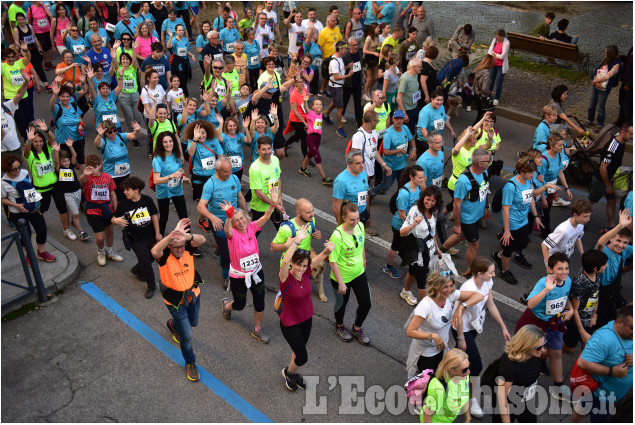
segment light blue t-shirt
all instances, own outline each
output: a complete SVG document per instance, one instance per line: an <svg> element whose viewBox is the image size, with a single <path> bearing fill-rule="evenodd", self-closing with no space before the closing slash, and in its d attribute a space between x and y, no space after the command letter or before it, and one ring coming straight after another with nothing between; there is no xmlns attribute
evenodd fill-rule
<svg viewBox="0 0 635 425"><path fill-rule="evenodd" d="M93 110L95 115L96 121L96 126L100 125L103 122L104 118L112 121L120 130L121 126L117 114L117 108L116 101L117 99L115 93L111 90L106 100L104 100L99 93L93 101Z"/></svg>
<svg viewBox="0 0 635 425"><path fill-rule="evenodd" d="M158 172L162 178L172 174L179 170L182 166L181 160L173 154L167 155L167 153L164 160L159 156L154 157L152 161L152 166L153 172ZM156 193L157 199L161 199L170 198L183 195L183 187L181 181L174 180L172 181L168 180L168 182L161 184L156 184Z"/></svg>
<svg viewBox="0 0 635 425"><path fill-rule="evenodd" d="M509 182L505 183L502 193L502 206L510 206L509 217L509 225L511 231L519 229L528 224L528 214L533 195L533 188L531 180L527 180L524 185L520 184L515 177ZM503 214L501 210L500 217L500 224L504 229L503 220Z"/></svg>
<svg viewBox="0 0 635 425"><path fill-rule="evenodd" d="M200 33L198 37L197 37L195 46L198 48L202 48L208 44L209 44L209 40L201 34ZM200 62L201 60L202 62L203 58L202 54L199 53L198 57Z"/></svg>
<svg viewBox="0 0 635 425"><path fill-rule="evenodd" d="M546 142L550 135L549 127L544 120L540 122L535 131L533 142L533 149L538 149L542 151L546 150Z"/></svg>
<svg viewBox="0 0 635 425"><path fill-rule="evenodd" d="M421 140L424 138L419 128L425 128L429 132L436 129L442 135L447 117L445 113L445 109L443 105L437 109L435 109L428 103L419 113L417 127L417 134Z"/></svg>
<svg viewBox="0 0 635 425"><path fill-rule="evenodd" d="M225 28L220 31L219 38L223 43L223 51L226 53L234 53L233 43L236 41L241 39L240 33L234 28L230 30L227 28Z"/></svg>
<svg viewBox="0 0 635 425"><path fill-rule="evenodd" d="M399 189L399 191L396 202L397 210L393 216L392 221L392 227L397 230L400 230L403 225L403 221L399 215L399 211L401 210L405 211L406 215L407 215L411 207L415 205L420 197L421 193L421 189L417 186L416 190L413 192L410 188L409 182L403 187Z"/></svg>
<svg viewBox="0 0 635 425"><path fill-rule="evenodd" d="M572 282L569 276L561 286L556 285L556 287L545 296L538 305L531 310L534 315L539 319L547 322L550 318L554 316L559 312L563 312L570 292ZM542 277L537 283L527 298L528 300L532 298L542 291L546 286L546 277Z"/></svg>
<svg viewBox="0 0 635 425"><path fill-rule="evenodd" d="M626 198L624 203L624 207L625 209L630 211L630 217L633 217L633 191L631 190L628 194Z"/></svg>
<svg viewBox="0 0 635 425"><path fill-rule="evenodd" d="M65 44L67 49L73 53L74 60L73 61L74 63L83 64L83 59L81 58L85 51L85 44L83 39L79 38L75 40L69 36L66 40Z"/></svg>
<svg viewBox="0 0 635 425"><path fill-rule="evenodd" d="M404 148L407 152L409 141L413 138L407 126L403 125L402 124L400 133L396 131L393 126L389 127L384 134L383 141L384 150L389 149L399 149ZM388 155L384 154L383 159L393 171L406 169L407 165L407 154L400 154Z"/></svg>
<svg viewBox="0 0 635 425"><path fill-rule="evenodd" d="M69 102L69 109L63 108L58 100L55 107L55 111L51 114L54 120L60 107L62 110L62 114L55 124L55 137L59 144L65 144L67 139L70 138L74 141L76 141L83 139L78 130L78 126L81 121L81 112L79 107L73 107L74 102Z"/></svg>
<svg viewBox="0 0 635 425"><path fill-rule="evenodd" d="M581 357L586 361L600 364L611 367L623 364L625 361L625 354L633 354L633 343L632 339L626 340L619 337L614 328L615 321L611 321L604 326L594 332L581 353ZM607 395L614 393L615 400L621 400L631 388L633 384L633 367L629 365L627 377L619 378L615 376L609 377L606 375L593 375L593 377L600 385L594 392L595 396L601 399L605 399Z"/></svg>
<svg viewBox="0 0 635 425"><path fill-rule="evenodd" d="M544 176L544 183L551 182L558 179L558 174L562 169L562 153L557 154L555 158L551 158L548 153L545 152L543 155L543 160L542 164L538 169L539 174Z"/></svg>
<svg viewBox="0 0 635 425"><path fill-rule="evenodd" d="M335 180L333 186L333 195L334 199L347 200L357 205L359 209L360 214L366 210L368 197L368 192L369 186L366 171L362 171L359 175L353 176L347 168L339 174Z"/></svg>
<svg viewBox="0 0 635 425"><path fill-rule="evenodd" d="M142 20L138 19L133 15L131 13L130 18L130 23L124 25L123 21L120 21L116 24L113 38L120 41L122 34L128 34L135 38L136 36L136 29L138 24L142 22Z"/></svg>
<svg viewBox="0 0 635 425"><path fill-rule="evenodd" d="M603 251L608 257L607 267L601 275L600 286L607 286L613 284L617 279L620 267L628 258L632 258L633 254L633 245L627 245L627 247L619 254L614 253L608 246L603 247Z"/></svg>
<svg viewBox="0 0 635 425"><path fill-rule="evenodd" d="M464 224L471 224L476 222L483 217L484 210L486 203L487 191L490 184L485 182L484 175L488 172L486 171L479 175L474 175L474 179L479 186L479 197L475 202L471 202L466 199L472 189L472 185L465 174L461 174L457 180L454 191L454 198L460 199L464 200L461 204L461 213L460 222Z"/></svg>
<svg viewBox="0 0 635 425"><path fill-rule="evenodd" d="M186 27L184 21L179 17L175 17L177 18L173 21L172 22L169 18L164 20L161 27L161 32L165 34L166 40L168 36L168 30L170 30L174 35L176 32L176 26L180 24L181 26L182 24L185 29Z"/></svg>
<svg viewBox="0 0 635 425"><path fill-rule="evenodd" d="M178 71L185 71L190 67L186 68L189 64L188 59L188 53L190 49L190 44L187 38L184 37L180 40L177 39L176 35L173 34L173 37L171 38L172 46L172 51L173 53L186 61L186 64L182 63L178 63Z"/></svg>
<svg viewBox="0 0 635 425"><path fill-rule="evenodd" d="M225 182L218 179L218 174L212 177L204 184L201 199L207 201L208 201L208 211L221 219L224 223L227 218L226 214L220 207L221 202L225 201L231 203L234 207L238 208L238 194L242 188L238 177L232 174Z"/></svg>
<svg viewBox="0 0 635 425"><path fill-rule="evenodd" d="M258 159L259 155L258 151L257 150L257 140L261 137L268 136L272 141L276 138L275 137L269 128L267 130L263 136L260 136L257 130L252 138L251 144L252 156L252 162L254 162Z"/></svg>
<svg viewBox="0 0 635 425"><path fill-rule="evenodd" d="M246 40L244 43L244 52L247 57L247 69L260 69L260 57L259 59L260 51L260 46L257 40L253 40L253 44L249 44ZM255 57L257 59L251 59Z"/></svg>
<svg viewBox="0 0 635 425"><path fill-rule="evenodd" d="M189 116L188 115L187 122L183 125L179 125L179 130L182 132L187 125L188 124L196 120L202 119L201 118L202 105L195 112L195 113ZM177 116L177 123L181 121L180 120L183 114L179 113Z"/></svg>
<svg viewBox="0 0 635 425"><path fill-rule="evenodd" d="M228 156L232 164L232 173L236 172L243 168L244 162L244 156L242 146L244 142L245 136L243 133L238 132L234 137L230 137L230 136L224 133L222 134L223 140L222 144L225 155Z"/></svg>
<svg viewBox="0 0 635 425"><path fill-rule="evenodd" d="M443 151L439 151L436 157L432 156L428 150L422 154L417 161L416 164L423 168L426 179L426 185L436 185L440 190L442 183L442 178L444 166L444 155Z"/></svg>
<svg viewBox="0 0 635 425"><path fill-rule="evenodd" d="M392 23L395 11L395 3L394 1L384 5L384 6L381 12L383 16L383 17L379 19L379 23Z"/></svg>
<svg viewBox="0 0 635 425"><path fill-rule="evenodd" d="M130 174L130 164L128 152L126 145L128 142L127 136L129 133L116 134L115 140L109 140L105 138L101 138L102 146L100 150L103 156L103 171L115 178ZM126 171L122 173L122 168Z"/></svg>
<svg viewBox="0 0 635 425"><path fill-rule="evenodd" d="M307 41L304 45L304 50L305 54L310 54L313 58L315 61L315 58L322 58L322 52L318 44L311 41ZM310 69L313 69L315 73L316 72L321 68L313 64L313 61ZM313 77L317 79L317 76Z"/></svg>
<svg viewBox="0 0 635 425"><path fill-rule="evenodd" d="M211 176L215 174L215 163L218 156L223 155L223 150L218 139L214 138L213 140L207 140L203 143L198 142L192 159L193 169L192 174L200 176ZM189 148L193 142L192 140L188 140L188 144L187 148ZM207 147L214 151L213 154Z"/></svg>
<svg viewBox="0 0 635 425"><path fill-rule="evenodd" d="M365 10L366 12L364 20L364 25L369 25L373 23L378 23L376 16L373 11L372 8L372 1L367 1L366 3ZM380 6L385 2L382 1L376 1L377 5Z"/></svg>
<svg viewBox="0 0 635 425"><path fill-rule="evenodd" d="M110 37L106 30L105 29L100 27L98 33L103 42L105 38L106 43L102 43L102 48L106 48L107 46L105 44L110 41ZM85 35L84 40L84 44L87 48L91 48L92 47L91 40L91 36L95 33L91 30L89 30Z"/></svg>
<svg viewBox="0 0 635 425"><path fill-rule="evenodd" d="M147 16L142 13L141 12L140 16L144 21L146 20L149 20L153 22L153 23L157 21L156 20L152 13L148 12Z"/></svg>

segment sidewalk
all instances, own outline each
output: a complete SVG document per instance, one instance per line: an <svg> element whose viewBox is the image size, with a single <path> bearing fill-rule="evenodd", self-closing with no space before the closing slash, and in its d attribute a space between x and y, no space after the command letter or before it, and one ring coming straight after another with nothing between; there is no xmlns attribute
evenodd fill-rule
<svg viewBox="0 0 635 425"><path fill-rule="evenodd" d="M80 266L76 255L62 244L48 236L46 246L46 250L51 254L56 257L56 261L52 263L37 261L47 293L52 294L65 288L76 279L80 271ZM14 243L2 260L2 280L28 286L17 249L22 247ZM3 283L1 293L2 303L24 292L25 290ZM37 302L37 295L34 294L2 309L3 316L30 303ZM2 238L14 231L4 215L0 221ZM2 251L3 255L13 238L2 242ZM34 250L36 250L35 235L33 232L32 239ZM29 269L34 288L36 284L30 267Z"/></svg>

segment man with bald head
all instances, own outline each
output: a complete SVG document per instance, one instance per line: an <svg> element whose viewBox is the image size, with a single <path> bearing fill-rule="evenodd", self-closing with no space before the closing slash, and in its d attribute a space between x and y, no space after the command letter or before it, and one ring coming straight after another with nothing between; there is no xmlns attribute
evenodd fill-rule
<svg viewBox="0 0 635 425"><path fill-rule="evenodd" d="M361 22L362 13L359 8L354 8L352 11L352 15L350 20L346 23L345 28L345 34L344 39L349 40L349 43L351 37L355 38L358 42L358 43L362 44L364 40L362 35L364 34L362 20Z"/></svg>
<svg viewBox="0 0 635 425"><path fill-rule="evenodd" d="M111 55L110 51L106 48L104 48L102 39L99 34L93 33L90 40L92 48L86 52L85 56L89 58L91 64L100 63L104 66L104 74L107 75L109 71L111 64ZM82 67L83 68L82 72L85 74L88 63L84 59Z"/></svg>
<svg viewBox="0 0 635 425"><path fill-rule="evenodd" d="M288 221L282 223L274 239L271 243L270 249L275 252L281 252L281 261L286 251L294 242L294 238L298 229L308 224L308 236L299 244L298 249L311 250L311 242L312 238L321 239L322 235L320 231L315 229L314 206L310 201L304 198L300 198L295 202L296 217Z"/></svg>
<svg viewBox="0 0 635 425"><path fill-rule="evenodd" d="M415 14L411 18L410 28L414 27L418 30L417 37L416 41L418 46L421 46L428 36L433 37L431 38L436 39L436 33L433 21L426 13L425 7L419 6L416 10Z"/></svg>
<svg viewBox="0 0 635 425"><path fill-rule="evenodd" d="M136 28L139 23L142 22L142 19L138 19L133 15L131 16L129 11L126 7L122 7L119 12L121 19L115 27L114 34L114 39L121 40L122 35L126 34L130 35L133 39L136 37Z"/></svg>
<svg viewBox="0 0 635 425"><path fill-rule="evenodd" d="M319 33L318 44L322 52L322 58L324 58L322 65L322 77L323 79L321 89L319 95L323 97L329 97L331 96L326 96L325 89L330 77L329 70L330 57L335 53L335 46L338 41L342 40L342 35L337 25L337 21L336 17L332 15L327 15L326 22L327 26Z"/></svg>

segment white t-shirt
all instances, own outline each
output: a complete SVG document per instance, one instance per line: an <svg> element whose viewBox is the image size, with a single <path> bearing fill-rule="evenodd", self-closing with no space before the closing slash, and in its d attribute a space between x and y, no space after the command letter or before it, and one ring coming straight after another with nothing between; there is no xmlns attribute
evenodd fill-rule
<svg viewBox="0 0 635 425"><path fill-rule="evenodd" d="M484 299L476 305L471 306L463 312L463 332L467 332L476 329L472 322L479 318L482 324L485 318L486 304L491 290L493 286L493 281L491 280L483 283L479 290L473 278L471 278L464 282L460 289L461 291L470 292L477 292L483 295ZM459 302L457 301L454 306L454 311L458 308ZM482 315L482 317L478 316Z"/></svg>
<svg viewBox="0 0 635 425"><path fill-rule="evenodd" d="M267 15L267 22L266 26L270 28L270 29L272 33L272 42L275 38L275 29L278 25L278 14L272 8L272 11L268 12L265 10L262 11ZM269 23L269 22L272 18L274 23L274 28L269 27Z"/></svg>
<svg viewBox="0 0 635 425"><path fill-rule="evenodd" d="M346 74L345 66L342 58L338 58L334 55L329 61L329 72L330 76L328 85L331 87L343 87L345 80L336 80L332 77L335 75L342 76Z"/></svg>
<svg viewBox="0 0 635 425"><path fill-rule="evenodd" d="M140 96L142 104L149 104L149 107L152 108L155 102L162 103L162 99L163 99L166 93L162 86L159 83L153 90L147 86L143 88ZM149 114L144 110L144 117L149 118Z"/></svg>
<svg viewBox="0 0 635 425"><path fill-rule="evenodd" d="M426 220L427 218L421 213L415 204L409 211L403 223L402 228L413 226L412 225L417 217L425 217L422 221L412 229L411 234L416 238L425 239L430 235L434 236L436 232L436 228L437 214L433 214L431 219ZM416 264L423 267L423 260L422 253L419 252ZM429 258L432 258L433 253L429 253Z"/></svg>
<svg viewBox="0 0 635 425"><path fill-rule="evenodd" d="M438 334L443 340L448 347L450 329L453 313L452 304L460 298L460 290L455 290L448 298L443 308L439 307L430 297L424 297L421 301L415 308L413 314L424 319L418 330L421 332ZM434 340L416 340L422 344L422 355L426 357L433 357L444 349L437 349L436 344Z"/></svg>
<svg viewBox="0 0 635 425"><path fill-rule="evenodd" d="M575 228L571 225L570 220L572 219L568 219L556 227L556 229L542 242L547 245L549 249L549 256L557 252L564 252L569 258L573 254L577 239L581 239L584 233L584 227L582 224L578 224Z"/></svg>
<svg viewBox="0 0 635 425"><path fill-rule="evenodd" d="M351 149L362 151L364 151L364 167L369 179L374 175L375 168L374 168L378 146L378 134L374 129L370 134L360 127L358 131L353 135L352 140Z"/></svg>
<svg viewBox="0 0 635 425"><path fill-rule="evenodd" d="M315 20L317 21L311 25L316 29L316 30L319 36L319 33L324 27L322 23L318 20ZM304 26L307 30L308 31L311 26L310 22L309 24L309 19L304 19L302 22L302 26Z"/></svg>
<svg viewBox="0 0 635 425"><path fill-rule="evenodd" d="M20 148L20 142L17 135L15 123L13 115L20 105L15 104L11 98L3 103L6 108L11 112L9 114L5 112L4 108L2 108L1 117L1 126L3 135L1 143L1 151L3 152L12 151Z"/></svg>
<svg viewBox="0 0 635 425"><path fill-rule="evenodd" d="M177 90L170 90L166 95L166 101L170 103L171 111L183 112L184 103L184 94L182 89L178 88Z"/></svg>
<svg viewBox="0 0 635 425"><path fill-rule="evenodd" d="M294 23L288 28L289 38L289 43L288 52L291 53L297 54L300 47L296 45L298 33L302 33L306 38L307 28L302 25L298 26Z"/></svg>
<svg viewBox="0 0 635 425"><path fill-rule="evenodd" d="M14 188L11 184L6 182L5 180L19 182L25 180L28 176L28 170L22 169L18 178L13 179L7 176L6 174L2 175L1 190L1 194L2 198L6 198L10 201L15 203L17 198L21 196L20 195L16 188ZM13 213L20 213L21 211L17 208L13 206L8 206L9 211Z"/></svg>
<svg viewBox="0 0 635 425"><path fill-rule="evenodd" d="M269 55L268 47L272 44L274 40L272 32L266 24L263 29L259 24L255 30L255 39L259 44L261 49L260 54L261 59ZM268 42L266 46L263 42L263 37L268 36Z"/></svg>

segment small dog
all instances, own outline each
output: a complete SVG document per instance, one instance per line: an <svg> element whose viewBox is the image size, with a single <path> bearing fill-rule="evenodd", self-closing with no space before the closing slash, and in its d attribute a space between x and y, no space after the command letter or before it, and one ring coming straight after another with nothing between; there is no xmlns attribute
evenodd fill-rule
<svg viewBox="0 0 635 425"><path fill-rule="evenodd" d="M458 117L458 108L461 107L462 100L460 96L449 96L445 103L446 114L449 116L453 114Z"/></svg>
<svg viewBox="0 0 635 425"><path fill-rule="evenodd" d="M316 285L318 292L319 297L322 302L327 302L327 298L324 293L323 284L323 276L325 268L324 261L317 263L312 260L319 254L311 248L311 260L312 258L311 267L311 279Z"/></svg>

